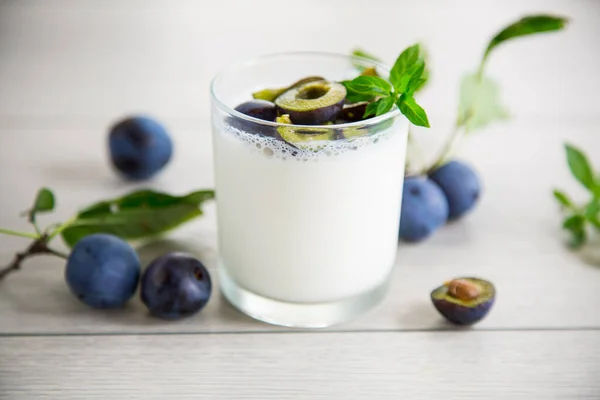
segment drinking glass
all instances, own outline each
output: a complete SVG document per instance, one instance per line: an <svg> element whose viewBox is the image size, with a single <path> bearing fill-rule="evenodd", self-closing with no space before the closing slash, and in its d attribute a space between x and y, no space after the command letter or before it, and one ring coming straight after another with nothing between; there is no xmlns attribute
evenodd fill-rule
<svg viewBox="0 0 600 400"><path fill-rule="evenodd" d="M267 88L286 87L306 76L321 76L331 81L351 79L358 75L357 66L368 67L375 65L378 74L387 78L389 67L353 56L326 53L300 52L270 55L228 67L215 77L211 85L211 101L219 257L219 277L222 293L239 310L259 320L278 325L298 327L324 327L349 320L369 310L384 297L396 259L408 129L408 121L396 107L386 114L356 122L332 125L291 125L258 119L235 111L236 105L252 99L252 93Z"/></svg>

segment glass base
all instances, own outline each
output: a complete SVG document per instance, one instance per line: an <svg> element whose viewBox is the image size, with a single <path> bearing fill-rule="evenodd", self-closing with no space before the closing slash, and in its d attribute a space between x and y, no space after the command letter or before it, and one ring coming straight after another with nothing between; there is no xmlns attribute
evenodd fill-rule
<svg viewBox="0 0 600 400"><path fill-rule="evenodd" d="M240 287L227 273L224 268L220 266L219 273L221 291L227 300L237 309L255 319L271 324L289 327L306 328L322 328L348 321L365 313L377 305L385 296L387 292L389 279L385 279L383 283L368 291L355 296L334 302L320 303L289 303L264 297Z"/></svg>

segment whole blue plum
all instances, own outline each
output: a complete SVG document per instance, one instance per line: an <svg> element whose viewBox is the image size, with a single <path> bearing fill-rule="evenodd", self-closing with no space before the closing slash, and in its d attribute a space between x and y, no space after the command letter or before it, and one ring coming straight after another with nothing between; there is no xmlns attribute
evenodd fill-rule
<svg viewBox="0 0 600 400"><path fill-rule="evenodd" d="M111 127L109 134L109 150L111 162L116 169L124 177L131 180L142 180L150 178L166 166L171 159L173 151L173 143L165 128L155 120L149 117L141 116L136 116L123 119Z"/></svg>
<svg viewBox="0 0 600 400"><path fill-rule="evenodd" d="M430 179L437 183L444 193L447 199L449 208L449 219L457 219L473 209L480 196L481 188L479 178L472 168L463 162L455 161L451 161L435 169L430 175Z"/></svg>
<svg viewBox="0 0 600 400"><path fill-rule="evenodd" d="M442 191L436 183L424 177L409 177L404 180L399 236L401 240L409 242L418 242L428 237L432 234L447 221L448 215L448 203Z"/></svg>
<svg viewBox="0 0 600 400"><path fill-rule="evenodd" d="M65 274L67 284L72 293L85 304L95 308L115 308L123 305L133 296L137 287L140 275L140 262L137 254L130 245L116 236L105 234L93 234L85 237L76 243L68 257Z"/></svg>
<svg viewBox="0 0 600 400"><path fill-rule="evenodd" d="M148 309L151 315L165 319L176 319L190 316L200 311L208 303L212 290L211 278L206 268L200 261L188 254L179 252L171 252L158 257L151 262L143 274L141 280L141 299Z"/></svg>

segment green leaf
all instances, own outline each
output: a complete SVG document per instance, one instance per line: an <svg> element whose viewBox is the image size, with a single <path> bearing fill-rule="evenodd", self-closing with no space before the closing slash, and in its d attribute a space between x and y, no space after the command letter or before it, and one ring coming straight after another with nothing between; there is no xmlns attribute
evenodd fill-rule
<svg viewBox="0 0 600 400"><path fill-rule="evenodd" d="M390 83L381 77L373 76L359 76L351 81L343 81L342 83L346 88L348 93L356 94L378 96L386 96L390 94L392 87Z"/></svg>
<svg viewBox="0 0 600 400"><path fill-rule="evenodd" d="M600 220L599 220L597 215L593 216L589 216L587 219L596 230L600 230Z"/></svg>
<svg viewBox="0 0 600 400"><path fill-rule="evenodd" d="M201 205L206 201L214 198L215 194L212 190L197 191L184 196L175 196L150 190L139 190L122 197L97 203L79 212L75 219L61 233L66 244L72 246L85 236L96 233L106 233L118 236L126 240L139 239L163 233L195 218L202 215Z"/></svg>
<svg viewBox="0 0 600 400"><path fill-rule="evenodd" d="M376 114L377 110L382 99L377 100L377 101L367 104L363 118L365 118L369 116L374 115Z"/></svg>
<svg viewBox="0 0 600 400"><path fill-rule="evenodd" d="M367 105L363 118L373 115L377 116L382 115L390 111L394 104L394 97L389 96L380 99Z"/></svg>
<svg viewBox="0 0 600 400"><path fill-rule="evenodd" d="M395 63L390 72L390 81L394 87L399 92L403 92L403 90L399 90L398 88L401 82L402 78L406 73L410 67L411 67L419 60L420 48L419 44L415 44L405 49L398 57L395 62Z"/></svg>
<svg viewBox="0 0 600 400"><path fill-rule="evenodd" d="M484 54L482 63L486 60L492 50L499 46L500 44L512 39L523 36L533 34L560 30L564 28L568 22L568 18L548 15L531 15L520 19L506 27L494 36L489 43Z"/></svg>
<svg viewBox="0 0 600 400"><path fill-rule="evenodd" d="M580 228L584 226L585 222L585 217L579 214L575 214L568 217L563 221L563 228L570 230L580 229Z"/></svg>
<svg viewBox="0 0 600 400"><path fill-rule="evenodd" d="M366 101L370 101L374 99L375 97L374 95L366 94L362 94L356 93L349 91L347 91L346 100L351 103L356 103Z"/></svg>
<svg viewBox="0 0 600 400"><path fill-rule="evenodd" d="M565 147L568 165L573 176L585 187L591 191L595 191L596 186L591 166L587 158L583 152L569 144L565 144Z"/></svg>
<svg viewBox="0 0 600 400"><path fill-rule="evenodd" d="M429 79L430 72L428 67L427 66L428 53L427 53L426 49L422 48L421 49L420 60L422 60L425 64L425 68L421 76L421 77L414 88L409 87L408 90L412 90L412 93L415 93L421 90L427 83Z"/></svg>
<svg viewBox="0 0 600 400"><path fill-rule="evenodd" d="M587 233L585 228L586 220L584 216L579 214L575 214L563 220L563 228L571 233L571 239L569 243L571 247L575 248L579 247L584 244L587 238Z"/></svg>
<svg viewBox="0 0 600 400"><path fill-rule="evenodd" d="M596 199L594 198L587 204L584 210L584 214L585 218L589 220L597 215L600 210L600 199Z"/></svg>
<svg viewBox="0 0 600 400"><path fill-rule="evenodd" d="M572 231L572 236L570 241L569 244L572 248L578 248L582 246L587 240L587 233L585 229L581 229L576 231Z"/></svg>
<svg viewBox="0 0 600 400"><path fill-rule="evenodd" d="M53 193L50 189L46 188L40 188L37 193L32 208L26 211L21 214L23 216L27 216L29 222L35 225L36 219L36 215L39 213L43 213L53 211L55 206L55 198Z"/></svg>
<svg viewBox="0 0 600 400"><path fill-rule="evenodd" d="M409 85L407 91L412 94L415 93L424 88L427 83L427 78L422 77L416 81L414 85Z"/></svg>
<svg viewBox="0 0 600 400"><path fill-rule="evenodd" d="M413 94L420 83L425 69L425 65L424 61L419 61L413 65L406 74L406 78L403 77L399 86L398 91L402 93L406 92L410 94Z"/></svg>
<svg viewBox="0 0 600 400"><path fill-rule="evenodd" d="M403 114L408 118L410 122L417 126L430 127L427 115L424 109L416 103L415 99L411 96L406 94L402 94L396 103Z"/></svg>
<svg viewBox="0 0 600 400"><path fill-rule="evenodd" d="M48 212L54 210L55 204L55 198L53 193L50 189L46 188L41 188L38 192L31 212L37 213L42 212Z"/></svg>
<svg viewBox="0 0 600 400"><path fill-rule="evenodd" d="M502 103L500 97L500 90L498 84L491 78L482 75L480 79L477 74L468 74L463 77L460 88L460 92L458 118L458 124L464 127L467 133L482 129L495 121L504 120L508 118L509 114L505 107Z"/></svg>
<svg viewBox="0 0 600 400"><path fill-rule="evenodd" d="M377 108L376 116L382 115L390 111L394 105L394 101L395 101L394 97L390 96L389 97L383 98L379 100L379 104Z"/></svg>
<svg viewBox="0 0 600 400"><path fill-rule="evenodd" d="M574 206L573 202L570 199L567 194L562 191L556 189L552 192L554 196L561 205L567 208L573 208Z"/></svg>

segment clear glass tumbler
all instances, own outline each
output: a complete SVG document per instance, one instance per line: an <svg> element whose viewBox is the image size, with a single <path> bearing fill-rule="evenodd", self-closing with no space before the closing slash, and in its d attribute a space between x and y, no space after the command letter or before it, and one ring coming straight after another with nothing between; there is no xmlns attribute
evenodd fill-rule
<svg viewBox="0 0 600 400"><path fill-rule="evenodd" d="M323 327L346 321L367 311L383 298L396 259L408 129L408 121L396 107L386 114L362 121L335 125L288 125L256 119L234 110L237 105L251 99L253 92L266 88L286 87L304 77L317 75L333 81L353 79L358 73L354 65L372 66L372 62L345 55L300 52L264 56L252 61L227 68L215 77L212 83L212 121L218 233L220 286L223 294L236 308L257 319L279 325L299 327ZM379 75L388 76L389 68L376 64ZM294 137L302 141L291 141L283 138Z"/></svg>

